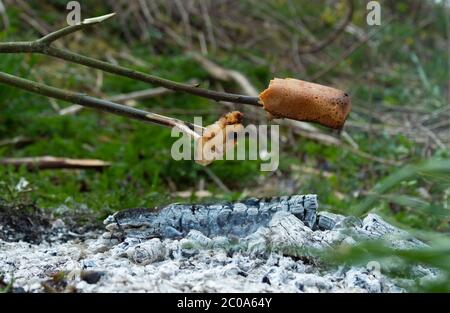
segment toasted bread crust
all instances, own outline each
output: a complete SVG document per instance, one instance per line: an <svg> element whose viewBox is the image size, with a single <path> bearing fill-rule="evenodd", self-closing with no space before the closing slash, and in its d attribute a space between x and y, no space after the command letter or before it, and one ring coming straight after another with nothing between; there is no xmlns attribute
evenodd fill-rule
<svg viewBox="0 0 450 313"><path fill-rule="evenodd" d="M342 91L337 89L317 84L291 78L283 79L276 78L270 81L269 87L260 94L260 99L265 110L276 118L288 118L301 121L315 122L328 127L337 129L342 128L351 109L351 101L349 95Z"/></svg>
<svg viewBox="0 0 450 313"><path fill-rule="evenodd" d="M214 161L214 160L223 158L226 152L234 148L237 143L234 138L234 134L239 134L243 129L242 123L243 115L240 111L234 111L224 115L217 121L213 124L206 127L203 133L203 136L197 140L196 159L196 163L206 166Z"/></svg>
<svg viewBox="0 0 450 313"><path fill-rule="evenodd" d="M224 114L216 123L218 123L222 126L238 124L241 124L243 119L243 115L241 112L237 111L232 111L232 112Z"/></svg>

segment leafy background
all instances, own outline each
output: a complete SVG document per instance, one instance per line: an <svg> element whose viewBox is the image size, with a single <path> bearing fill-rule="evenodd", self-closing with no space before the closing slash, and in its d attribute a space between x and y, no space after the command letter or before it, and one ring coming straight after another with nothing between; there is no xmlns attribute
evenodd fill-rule
<svg viewBox="0 0 450 313"><path fill-rule="evenodd" d="M134 207L159 207L175 201L194 202L241 199L245 197L318 193L321 210L361 216L370 211L381 215L390 222L408 230L431 245L430 250L400 255L401 264L429 264L450 273L448 258L450 246L449 234L450 160L449 155L450 125L450 10L447 1L381 1L382 21L381 26L368 26L366 22L366 1L223 0L205 1L80 1L84 18L115 12L119 16L86 33L78 33L62 40L64 46L78 52L180 82L196 79L205 88L242 92L237 84L215 80L191 57L194 50L224 68L240 71L259 90L263 90L272 77L292 77L309 80L347 90L353 98L353 109L343 133L318 127L318 131L339 141L337 145L314 137L314 133L281 126L280 165L276 172L260 172L260 161L217 161L206 169L190 161L175 161L169 156L173 140L169 130L86 109L74 115L61 116L58 111L70 105L0 85L0 157L50 156L99 159L111 162L111 166L101 171L81 170L54 170L32 171L0 166L0 198L7 202L29 200L51 212L63 204L71 208L86 206L101 217L113 211ZM0 55L0 67L2 71L63 88L104 97L150 88L147 84L133 81L39 55ZM65 25L67 1L4 1L8 21L0 32L0 41L31 40ZM220 115L237 108L246 114L248 123L269 123L263 115L257 116L241 105L224 105L190 95L175 93L136 102L137 107L191 121L194 115L203 117L206 123L215 121ZM346 261L384 260L391 251L383 245L367 246L339 252ZM418 290L450 290L449 280L445 279L436 286L417 284ZM12 192L22 177L31 183L24 193ZM27 144L14 144L14 138L29 138ZM348 14L351 2L354 9Z"/></svg>

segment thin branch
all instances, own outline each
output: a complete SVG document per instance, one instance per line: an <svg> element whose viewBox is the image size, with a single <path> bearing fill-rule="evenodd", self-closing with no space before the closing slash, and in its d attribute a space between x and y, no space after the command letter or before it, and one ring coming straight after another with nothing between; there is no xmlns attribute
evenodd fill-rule
<svg viewBox="0 0 450 313"><path fill-rule="evenodd" d="M340 57L334 59L334 61L329 64L325 67L317 72L311 77L309 78L313 81L318 79L330 71L334 69L341 63L354 53L356 51L368 43L370 39L371 39L376 35L389 26L394 19L395 18L391 18L384 22L384 24L378 30L370 32L362 41L357 42L344 51Z"/></svg>
<svg viewBox="0 0 450 313"><path fill-rule="evenodd" d="M190 53L191 56L210 74L213 78L224 81L233 81L239 85L244 93L249 96L257 97L258 93L256 89L246 77L241 73L235 70L226 69L216 64L197 53Z"/></svg>
<svg viewBox="0 0 450 313"><path fill-rule="evenodd" d="M349 8L345 17L343 20L329 36L312 47L308 47L304 49L300 49L299 54L309 54L316 53L322 50L328 46L342 34L345 30L347 26L351 21L353 17L354 11L354 0L346 0Z"/></svg>
<svg viewBox="0 0 450 313"><path fill-rule="evenodd" d="M71 34L78 31L86 28L100 23L116 15L116 13L112 13L94 18L92 18L83 20L80 24L71 25L51 33L36 41L44 43L49 44L63 37Z"/></svg>
<svg viewBox="0 0 450 313"><path fill-rule="evenodd" d="M194 131L195 130L200 129L199 126L186 122L172 118L119 104L109 101L96 98L83 94L60 89L28 80L12 75L0 72L0 83L2 83L31 92L72 103L77 104L112 113L117 115L129 117L134 119L156 124L171 128L176 127L181 131L197 139L201 136Z"/></svg>
<svg viewBox="0 0 450 313"><path fill-rule="evenodd" d="M52 46L52 43L56 40L80 30L83 30L110 18L115 15L113 13L107 15L85 20L82 23L64 28L47 35L38 40L26 42L14 42L0 43L0 53L39 53L51 56L67 61L83 65L128 78L161 86L171 90L184 92L217 101L225 101L260 106L259 97L241 95L215 91L209 90L186 84L176 82L117 65L102 61Z"/></svg>
<svg viewBox="0 0 450 313"><path fill-rule="evenodd" d="M26 1L22 0L5 0L5 3L12 8L16 8L22 21L30 26L35 30L42 35L48 33L50 28L48 24L37 16L36 12L33 9Z"/></svg>
<svg viewBox="0 0 450 313"><path fill-rule="evenodd" d="M79 159L61 158L49 156L42 157L37 157L15 158L5 158L0 160L1 165L9 166L13 166L17 168L24 166L30 170L37 169L101 169L110 166L110 163L101 160L91 159Z"/></svg>
<svg viewBox="0 0 450 313"><path fill-rule="evenodd" d="M140 100L167 94L168 93L173 92L163 87L157 87L155 88L132 92L129 93L116 95L109 98L110 101L121 103L132 100Z"/></svg>
<svg viewBox="0 0 450 313"><path fill-rule="evenodd" d="M14 146L19 147L27 145L32 143L36 140L32 138L22 137L24 136L18 136L18 137L7 139L0 140L0 147L9 146Z"/></svg>
<svg viewBox="0 0 450 313"><path fill-rule="evenodd" d="M223 182L212 170L207 167L203 167L203 169L206 173L214 182L220 188L225 192L228 193L232 192L230 190Z"/></svg>

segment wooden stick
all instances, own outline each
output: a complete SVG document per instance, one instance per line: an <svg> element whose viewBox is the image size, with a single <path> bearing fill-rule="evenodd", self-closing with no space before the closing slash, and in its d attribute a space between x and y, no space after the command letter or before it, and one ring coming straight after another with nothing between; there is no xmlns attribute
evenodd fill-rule
<svg viewBox="0 0 450 313"><path fill-rule="evenodd" d="M12 86L34 93L76 104L77 104L118 115L127 117L146 122L152 123L171 128L176 127L181 131L197 140L201 136L194 131L201 128L199 126L173 118L157 114L134 108L109 101L96 98L83 94L64 90L49 86L8 74L0 72L0 83Z"/></svg>
<svg viewBox="0 0 450 313"><path fill-rule="evenodd" d="M24 166L31 170L36 169L101 169L110 166L110 163L101 160L91 159L78 159L62 158L50 156L45 156L41 157L36 157L14 158L5 158L0 160L0 164L7 166L13 166L17 168Z"/></svg>
<svg viewBox="0 0 450 313"><path fill-rule="evenodd" d="M51 33L37 40L25 42L12 42L0 43L0 53L39 53L51 56L71 62L83 65L121 76L157 85L176 91L180 91L217 101L224 101L248 104L251 105L260 106L258 97L247 96L228 93L209 90L186 84L176 82L117 65L95 59L52 46L53 42L63 37L78 31L83 30L107 20L115 15L115 12L110 14L90 19L86 19L79 24L69 26Z"/></svg>

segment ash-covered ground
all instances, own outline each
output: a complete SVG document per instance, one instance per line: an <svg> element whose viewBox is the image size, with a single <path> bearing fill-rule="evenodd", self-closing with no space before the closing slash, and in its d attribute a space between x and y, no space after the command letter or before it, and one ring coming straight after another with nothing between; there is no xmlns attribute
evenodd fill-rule
<svg viewBox="0 0 450 313"><path fill-rule="evenodd" d="M91 231L77 238L66 229L63 222L58 222L50 227L52 232L59 228L60 236L43 236L44 240L31 242L0 239L0 286L16 292L404 292L402 288L372 265L356 267L343 264L332 268L326 266L311 252L354 244L366 240L386 240L393 248L404 249L418 248L426 245L384 221L378 216L370 213L364 220L323 212L317 213L317 200L315 195L307 195L266 199L252 199L236 203L205 205L171 205L158 212L143 209L129 210L112 215L105 220L105 232ZM438 273L434 270L416 265L412 279L437 279Z"/></svg>

